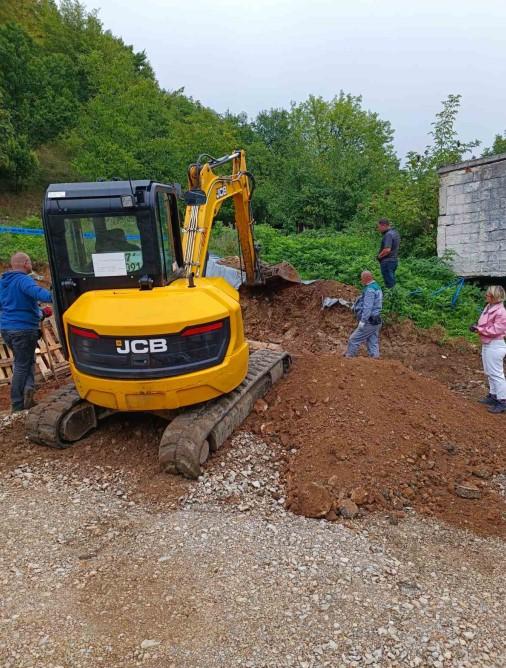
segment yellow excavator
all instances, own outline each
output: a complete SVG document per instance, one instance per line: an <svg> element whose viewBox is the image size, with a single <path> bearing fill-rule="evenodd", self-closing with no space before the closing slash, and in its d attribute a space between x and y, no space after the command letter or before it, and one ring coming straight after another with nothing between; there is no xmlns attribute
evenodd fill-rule
<svg viewBox="0 0 506 668"><path fill-rule="evenodd" d="M237 291L222 278L205 277L212 223L225 200L233 201L243 274L246 285L261 285L270 280L300 281L294 269L285 263L273 267L260 263L254 241L251 202L254 180L246 166L244 151L238 150L217 160L207 155L190 166L188 173L189 189L184 195L186 206L184 224L181 230L177 203L182 194L179 184L162 184L147 180L52 184L47 188L43 208L43 223L52 279L56 321L74 382L49 395L29 411L27 419L27 436L35 442L57 448L69 447L97 426L99 420L117 411L150 411L169 421L159 444L159 460L163 471L197 477L210 452L217 450L251 411L255 402L290 368L289 354L264 349L249 354ZM230 163L231 173L219 174Z"/></svg>

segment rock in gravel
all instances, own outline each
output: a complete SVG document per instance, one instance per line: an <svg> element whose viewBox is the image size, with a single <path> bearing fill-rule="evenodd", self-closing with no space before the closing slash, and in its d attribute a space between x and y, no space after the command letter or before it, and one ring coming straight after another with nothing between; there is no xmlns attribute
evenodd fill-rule
<svg viewBox="0 0 506 668"><path fill-rule="evenodd" d="M481 499L481 490L475 485L471 483L466 482L455 485L455 492L459 497L467 499Z"/></svg>
<svg viewBox="0 0 506 668"><path fill-rule="evenodd" d="M256 401L254 405L254 409L257 414L259 414L263 413L267 411L269 407L267 403L264 399L261 398L257 400Z"/></svg>
<svg viewBox="0 0 506 668"><path fill-rule="evenodd" d="M472 475L481 479L485 480L489 480L492 476L492 472L489 468L483 467L479 467L477 468L473 468L472 471Z"/></svg>
<svg viewBox="0 0 506 668"><path fill-rule="evenodd" d="M364 505L368 500L368 494L367 490L363 487L358 487L353 489L350 497L352 502L353 502L358 506Z"/></svg>
<svg viewBox="0 0 506 668"><path fill-rule="evenodd" d="M302 487L299 498L299 505L300 513L306 517L315 518L324 517L330 511L332 504L332 497L326 487L316 482L310 482Z"/></svg>
<svg viewBox="0 0 506 668"><path fill-rule="evenodd" d="M350 499L346 499L339 503L338 508L341 516L347 519L351 519L357 516L359 510L357 505Z"/></svg>
<svg viewBox="0 0 506 668"><path fill-rule="evenodd" d="M157 646L160 645L160 641L159 641L152 639L146 639L142 641L141 645L141 649L146 650Z"/></svg>

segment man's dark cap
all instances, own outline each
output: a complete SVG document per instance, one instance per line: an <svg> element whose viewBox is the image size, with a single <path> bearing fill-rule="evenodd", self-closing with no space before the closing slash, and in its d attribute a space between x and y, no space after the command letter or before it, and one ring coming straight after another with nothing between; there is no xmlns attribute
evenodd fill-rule
<svg viewBox="0 0 506 668"><path fill-rule="evenodd" d="M384 218L379 220L378 221L377 225L390 225L390 221L388 219Z"/></svg>

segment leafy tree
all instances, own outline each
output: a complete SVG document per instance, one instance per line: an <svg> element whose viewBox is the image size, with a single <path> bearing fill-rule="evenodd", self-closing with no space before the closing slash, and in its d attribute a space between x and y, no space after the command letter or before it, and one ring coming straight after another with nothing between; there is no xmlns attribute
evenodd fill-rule
<svg viewBox="0 0 506 668"><path fill-rule="evenodd" d="M403 237L403 245L408 251L418 255L434 255L438 213L439 179L437 169L443 165L461 162L466 154L480 143L476 140L464 142L459 139L455 127L456 120L460 106L461 96L451 94L442 103L442 110L437 114L430 133L432 140L421 154L411 151L406 155L406 165L402 168L384 191L378 191L365 206L360 209L355 217L353 227L361 229L366 225L371 229L371 224L384 216L391 219L399 228Z"/></svg>
<svg viewBox="0 0 506 668"><path fill-rule="evenodd" d="M69 136L69 144L75 156L75 168L86 178L119 176L137 178L146 177L172 181L185 181L187 165L203 151L217 156L229 150L238 142L234 129L217 114L188 98L180 91L170 93L160 90L156 82L138 70L135 54L118 44L110 47L108 61L105 65L98 51L87 56L87 69L96 86L96 93L83 111L78 123Z"/></svg>
<svg viewBox="0 0 506 668"><path fill-rule="evenodd" d="M3 172L12 178L16 187L34 172L37 163L33 151L37 146L56 137L68 127L76 116L78 103L75 83L69 74L73 69L72 59L68 55L47 53L18 24L8 23L0 27L0 95L5 116L7 116L12 135L6 145L8 159L3 161Z"/></svg>
<svg viewBox="0 0 506 668"><path fill-rule="evenodd" d="M506 153L506 130L503 135L499 134L495 135L494 141L492 147L485 149L482 154L484 157L489 156Z"/></svg>
<svg viewBox="0 0 506 668"><path fill-rule="evenodd" d="M392 144L392 131L390 125L375 114L361 109L361 98L342 93L330 101L312 95L305 101L286 110L273 109L259 114L253 125L257 135L267 149L260 164L260 197L266 201L266 214L270 223L277 227L296 231L329 227L339 230L350 220L359 204L365 201L380 187L386 184L398 167Z"/></svg>
<svg viewBox="0 0 506 668"><path fill-rule="evenodd" d="M146 52L144 50L140 52L134 52L133 47L129 47L132 51L134 59L133 60L135 69L137 73L143 76L148 79L155 80L155 76L154 71L148 60Z"/></svg>

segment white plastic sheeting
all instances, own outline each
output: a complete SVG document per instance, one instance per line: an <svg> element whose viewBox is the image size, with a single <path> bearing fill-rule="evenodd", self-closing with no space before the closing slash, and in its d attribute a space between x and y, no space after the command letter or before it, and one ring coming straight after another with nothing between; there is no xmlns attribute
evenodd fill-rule
<svg viewBox="0 0 506 668"><path fill-rule="evenodd" d="M221 277L231 284L234 288L238 289L245 280L245 273L233 268L217 263L221 258L213 255L209 255L206 271L206 277Z"/></svg>

